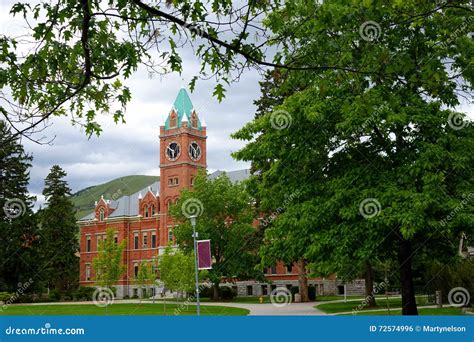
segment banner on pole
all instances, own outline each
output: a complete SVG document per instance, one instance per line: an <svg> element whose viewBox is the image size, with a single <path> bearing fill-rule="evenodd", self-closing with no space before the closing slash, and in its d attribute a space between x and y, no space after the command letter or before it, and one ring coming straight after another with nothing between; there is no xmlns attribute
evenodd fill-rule
<svg viewBox="0 0 474 342"><path fill-rule="evenodd" d="M210 240L198 240L197 243L198 268L198 269L202 270L203 269L212 269L212 261L210 245Z"/></svg>

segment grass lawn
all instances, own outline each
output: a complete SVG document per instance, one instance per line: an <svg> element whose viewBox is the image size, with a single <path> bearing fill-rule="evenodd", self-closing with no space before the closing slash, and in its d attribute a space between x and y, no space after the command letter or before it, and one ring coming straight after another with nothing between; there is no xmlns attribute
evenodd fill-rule
<svg viewBox="0 0 474 342"><path fill-rule="evenodd" d="M191 305L187 307L174 304L164 304L160 303L152 304L145 303L141 304L127 304L115 303L110 305L106 308L98 307L93 304L73 305L13 305L2 311L0 311L0 315L6 316L21 315L21 316L36 315L94 315L176 315L196 315L196 305ZM215 306L201 306L201 315L208 315L223 316L234 315L249 315L249 310L238 308Z"/></svg>
<svg viewBox="0 0 474 342"><path fill-rule="evenodd" d="M424 308L418 309L419 315L427 316L432 315L444 315L448 316L455 315L463 315L461 308L446 307L444 308ZM357 315L363 315L384 316L389 315L389 313L386 311L370 312L370 310L365 310L367 311L357 313ZM401 309L390 310L390 311L390 315L402 315ZM350 314L344 314L347 315L352 315Z"/></svg>
<svg viewBox="0 0 474 342"><path fill-rule="evenodd" d="M353 310L358 308L358 306L362 304L362 298L359 302L359 300L344 302L328 303L316 305L315 308L322 311L326 313L330 313L349 312ZM387 299L383 298L376 298L377 307L369 307L365 306L360 310L367 311L377 309L383 309L387 307ZM388 300L390 308L396 309L401 307L401 298L389 298ZM426 296L417 296L417 305L427 305L427 300Z"/></svg>

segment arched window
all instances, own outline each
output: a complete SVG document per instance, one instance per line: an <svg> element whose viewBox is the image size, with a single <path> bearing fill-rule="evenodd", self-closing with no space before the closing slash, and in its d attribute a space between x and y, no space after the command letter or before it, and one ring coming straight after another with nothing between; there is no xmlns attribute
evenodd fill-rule
<svg viewBox="0 0 474 342"><path fill-rule="evenodd" d="M100 208L99 215L99 221L103 221L105 218L105 212L103 208L101 210Z"/></svg>
<svg viewBox="0 0 474 342"><path fill-rule="evenodd" d="M167 202L167 209L169 212L172 204L172 200L170 198Z"/></svg>
<svg viewBox="0 0 474 342"><path fill-rule="evenodd" d="M155 205L152 205L151 208L152 215L155 215L156 211L155 210Z"/></svg>
<svg viewBox="0 0 474 342"><path fill-rule="evenodd" d="M177 115L175 111L173 111L170 115L169 122L169 126L170 128L177 127Z"/></svg>
<svg viewBox="0 0 474 342"><path fill-rule="evenodd" d="M149 216L148 205L145 205L144 208L144 215L147 219Z"/></svg>
<svg viewBox="0 0 474 342"><path fill-rule="evenodd" d="M193 128L197 128L198 126L198 120L197 115L194 111L191 116L191 127Z"/></svg>

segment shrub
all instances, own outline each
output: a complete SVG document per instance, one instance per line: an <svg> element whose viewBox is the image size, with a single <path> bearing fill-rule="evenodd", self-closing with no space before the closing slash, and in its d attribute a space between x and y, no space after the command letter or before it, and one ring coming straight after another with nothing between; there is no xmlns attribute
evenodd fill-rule
<svg viewBox="0 0 474 342"><path fill-rule="evenodd" d="M11 298L13 294L6 292L0 292L0 302L6 303L4 302L6 302Z"/></svg>
<svg viewBox="0 0 474 342"><path fill-rule="evenodd" d="M220 298L224 300L231 300L237 296L237 291L234 289L228 286L222 286L224 287L220 287Z"/></svg>
<svg viewBox="0 0 474 342"><path fill-rule="evenodd" d="M54 289L50 291L49 295L49 299L53 301L60 301L62 296L60 292L58 290Z"/></svg>
<svg viewBox="0 0 474 342"><path fill-rule="evenodd" d="M93 299L93 294L95 290L95 288L93 287L80 287L74 292L73 296L74 300L83 301L89 301Z"/></svg>

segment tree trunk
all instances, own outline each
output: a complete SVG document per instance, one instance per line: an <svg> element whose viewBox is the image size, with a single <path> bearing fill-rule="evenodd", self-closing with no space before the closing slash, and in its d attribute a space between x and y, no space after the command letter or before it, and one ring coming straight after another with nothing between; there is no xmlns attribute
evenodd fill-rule
<svg viewBox="0 0 474 342"><path fill-rule="evenodd" d="M375 293L373 293L373 271L371 263L367 260L365 263L365 292L367 304L368 307L375 307L376 305Z"/></svg>
<svg viewBox="0 0 474 342"><path fill-rule="evenodd" d="M218 301L219 299L219 282L215 282L213 285L213 298L211 298L215 301Z"/></svg>
<svg viewBox="0 0 474 342"><path fill-rule="evenodd" d="M399 243L399 248L398 255L400 270L400 276L402 296L402 315L418 315L418 312L416 303L415 294L412 271L412 249L410 241L400 238Z"/></svg>
<svg viewBox="0 0 474 342"><path fill-rule="evenodd" d="M306 274L305 260L302 258L300 258L297 263L298 267L298 276L300 293L302 302L307 302L309 301L308 280Z"/></svg>

